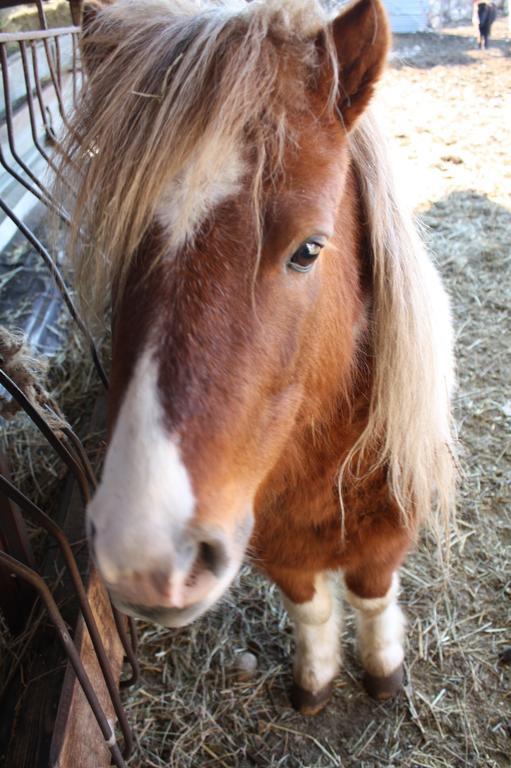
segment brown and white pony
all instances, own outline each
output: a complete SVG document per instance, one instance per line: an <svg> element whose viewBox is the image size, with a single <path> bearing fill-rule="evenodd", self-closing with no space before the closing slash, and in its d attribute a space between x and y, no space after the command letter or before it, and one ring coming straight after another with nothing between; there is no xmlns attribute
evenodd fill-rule
<svg viewBox="0 0 511 768"><path fill-rule="evenodd" d="M343 573L347 599L356 610L360 653L369 692L386 699L401 687L404 619L397 603L398 570L421 525L443 517L451 506L454 478L449 400L452 383L451 325L448 302L439 279L396 192L389 155L368 104L385 62L390 37L381 0L360 0L331 20L314 0L216 0L123 0L87 11L82 51L90 77L68 139L66 173L77 188L72 242L78 286L86 303L101 307L112 294L114 312L108 448L101 483L87 511L90 542L97 565L118 607L167 626L183 626L200 616L226 592L247 552L280 588L296 632L295 703L303 712L314 713L324 705L340 663L340 615L333 592L337 573Z"/></svg>

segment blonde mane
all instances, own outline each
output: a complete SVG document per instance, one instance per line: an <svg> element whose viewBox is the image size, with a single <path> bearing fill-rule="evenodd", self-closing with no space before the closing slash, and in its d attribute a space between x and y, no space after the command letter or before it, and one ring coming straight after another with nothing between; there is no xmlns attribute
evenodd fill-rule
<svg viewBox="0 0 511 768"><path fill-rule="evenodd" d="M97 311L110 300L112 283L122 284L135 253L165 200L178 200L180 214L173 223L172 241L164 247L181 246L192 239L202 220L196 203L215 180L230 176L235 160L250 148L251 188L256 223L260 223L263 183L270 167L276 175L285 143L294 141L288 114L290 106L307 105L307 90L319 72L320 56L316 43L318 31L327 29L327 18L317 0L253 0L119 0L102 8L83 36L83 54L86 67L91 74L65 140L59 176L62 189L77 189L77 198L71 202L71 232L69 251L75 269L76 283L84 306ZM332 94L337 91L336 59L332 53Z"/></svg>
<svg viewBox="0 0 511 768"><path fill-rule="evenodd" d="M374 370L368 425L343 464L340 485L344 476L366 453L379 455L378 464L387 466L389 484L405 520L409 519L411 509L419 523L427 523L440 539L453 511L456 480L456 466L453 427L451 416L451 397L454 386L453 336L449 301L437 271L426 251L413 216L396 185L388 148L374 113L369 109L349 137L352 158L359 179L372 250L373 278L373 305L372 310Z"/></svg>
<svg viewBox="0 0 511 768"><path fill-rule="evenodd" d="M176 246L192 238L202 219L195 202L200 191L225 170L225 158L249 148L256 155L251 190L256 220L260 211L265 169L278 166L285 142L293 139L287 119L288 105L306 103L305 92L318 71L317 34L323 29L328 44L328 19L317 0L256 0L252 3L191 0L120 0L102 10L87 33L84 46L85 61L93 71L66 142L60 178L78 190L72 205L71 250L77 285L86 305L101 305L108 299L113 282L119 286L169 187L179 196L180 225L176 236ZM378 465L387 466L390 486L406 521L411 521L411 509L420 522L446 521L453 502L455 477L450 401L453 379L451 326L448 302L438 275L423 247L411 214L397 195L389 155L373 114L368 110L348 137L352 158L360 183L372 249L373 271L373 304L372 311L374 378L368 425L341 468L340 486L364 455L378 456ZM333 75L332 94L337 92L336 58L329 47Z"/></svg>

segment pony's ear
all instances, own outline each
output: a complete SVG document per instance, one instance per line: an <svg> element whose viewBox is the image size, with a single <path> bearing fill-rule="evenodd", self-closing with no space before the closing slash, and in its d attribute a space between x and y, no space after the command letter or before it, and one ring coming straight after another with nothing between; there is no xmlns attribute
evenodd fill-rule
<svg viewBox="0 0 511 768"><path fill-rule="evenodd" d="M97 26L98 17L102 9L106 6L111 4L112 0L87 0L83 5L81 27L81 46L83 63L89 77L115 47L112 44L102 39L98 33Z"/></svg>
<svg viewBox="0 0 511 768"><path fill-rule="evenodd" d="M380 0L359 0L336 18L332 24L333 41L337 52L339 67L339 99L338 104L346 129L349 130L364 110L372 96L375 85L381 74L385 64L390 42L390 32L386 13Z"/></svg>

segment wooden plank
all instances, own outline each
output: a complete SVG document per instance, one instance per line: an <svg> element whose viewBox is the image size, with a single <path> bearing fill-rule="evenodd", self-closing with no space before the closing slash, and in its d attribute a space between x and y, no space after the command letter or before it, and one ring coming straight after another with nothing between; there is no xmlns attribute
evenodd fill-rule
<svg viewBox="0 0 511 768"><path fill-rule="evenodd" d="M50 766L57 768L108 768L110 764L110 754L91 709L70 665L68 664L57 715L50 752ZM114 624L108 597L95 569L89 579L88 597L117 684L121 673L124 652ZM117 720L89 635L82 618L80 618L75 636L75 642L80 653L81 660L94 687L106 715L112 723Z"/></svg>

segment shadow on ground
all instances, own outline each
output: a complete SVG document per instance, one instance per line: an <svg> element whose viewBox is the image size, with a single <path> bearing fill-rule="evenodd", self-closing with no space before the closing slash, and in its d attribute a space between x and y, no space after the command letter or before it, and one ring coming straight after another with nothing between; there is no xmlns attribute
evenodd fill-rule
<svg viewBox="0 0 511 768"><path fill-rule="evenodd" d="M412 67L418 69L428 69L438 66L470 66L478 63L488 57L496 56L511 57L511 41L495 37L490 40L490 46L488 50L480 51L474 34L470 35L446 31L442 34L432 33L408 34L395 34L393 44L393 53L390 63L392 68Z"/></svg>

